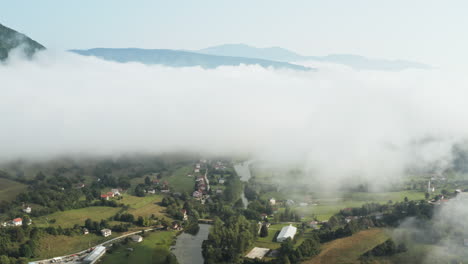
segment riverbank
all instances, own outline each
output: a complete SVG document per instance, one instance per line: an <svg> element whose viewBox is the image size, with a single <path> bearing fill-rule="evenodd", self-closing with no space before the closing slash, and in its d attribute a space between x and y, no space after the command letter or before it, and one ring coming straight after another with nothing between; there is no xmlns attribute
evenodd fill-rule
<svg viewBox="0 0 468 264"><path fill-rule="evenodd" d="M176 244L171 248L172 252L176 257L179 263L180 264L203 264L204 260L202 254L202 244L208 237L210 226L209 224L199 224L200 229L196 235L192 235L187 233L183 233L178 236L176 240Z"/></svg>

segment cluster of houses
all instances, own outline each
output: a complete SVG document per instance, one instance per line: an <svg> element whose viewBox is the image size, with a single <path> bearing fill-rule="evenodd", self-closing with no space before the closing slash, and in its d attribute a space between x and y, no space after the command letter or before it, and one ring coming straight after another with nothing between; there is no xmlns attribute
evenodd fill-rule
<svg viewBox="0 0 468 264"><path fill-rule="evenodd" d="M151 181L153 182L152 183L156 188L160 189L160 192L163 193L170 193L169 183L166 181L161 182L159 179L155 179ZM157 191L153 188L149 188L151 189L145 190L146 193L151 194L155 194L156 192Z"/></svg>
<svg viewBox="0 0 468 264"><path fill-rule="evenodd" d="M107 194L101 194L101 199L108 200L110 199L108 198L114 198L112 197L120 196L121 194L121 189L111 189L111 191L106 193Z"/></svg>
<svg viewBox="0 0 468 264"><path fill-rule="evenodd" d="M226 169L226 167L221 161L217 161L214 166L214 169L217 170L222 170Z"/></svg>
<svg viewBox="0 0 468 264"><path fill-rule="evenodd" d="M195 166L194 171L194 173L200 173L201 168L201 164L199 163L198 162Z"/></svg>
<svg viewBox="0 0 468 264"><path fill-rule="evenodd" d="M196 181L195 186L196 184L196 189L193 193L192 196L197 199L203 199L204 197L207 198L208 192L210 189L210 184L208 179L207 176L208 173L206 172L204 176L198 176L195 181Z"/></svg>

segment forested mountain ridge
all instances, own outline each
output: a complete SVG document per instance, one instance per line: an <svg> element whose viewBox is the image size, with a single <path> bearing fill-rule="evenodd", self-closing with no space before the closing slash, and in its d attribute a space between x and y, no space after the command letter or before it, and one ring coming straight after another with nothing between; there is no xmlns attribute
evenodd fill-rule
<svg viewBox="0 0 468 264"><path fill-rule="evenodd" d="M296 70L314 70L311 68L286 62L244 57L211 55L179 50L163 49L150 49L128 48L93 48L95 49L81 50L69 50L72 52L86 56L94 56L106 60L124 63L129 62L138 62L146 64L157 64L172 67L188 67L199 66L203 68L215 68L221 66L238 66L242 64L247 65L259 65L263 67L284 68Z"/></svg>
<svg viewBox="0 0 468 264"><path fill-rule="evenodd" d="M18 47L22 46L26 55L26 56L30 57L37 51L45 49L45 47L39 43L33 40L27 36L12 29L0 24L0 60L4 60L8 58L8 55L10 51Z"/></svg>

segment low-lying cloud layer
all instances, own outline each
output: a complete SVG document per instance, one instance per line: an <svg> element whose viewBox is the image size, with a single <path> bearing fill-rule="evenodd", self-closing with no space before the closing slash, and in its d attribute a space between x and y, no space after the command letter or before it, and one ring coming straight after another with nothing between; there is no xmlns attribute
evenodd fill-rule
<svg viewBox="0 0 468 264"><path fill-rule="evenodd" d="M155 152L177 150L203 151L221 153L243 152L250 153L275 161L305 161L310 172L335 181L353 175L368 178L394 179L402 176L410 164L424 167L431 163L440 168L450 163L452 144L463 140L468 133L467 80L454 72L428 71L378 72L356 71L341 67L322 65L317 72L302 72L267 69L255 66L223 67L211 70L196 68L171 68L133 63L122 64L66 53L42 52L32 61L15 58L0 66L0 107L2 128L0 132L0 157L4 160L21 157L40 158L63 154L115 154L129 152Z"/></svg>

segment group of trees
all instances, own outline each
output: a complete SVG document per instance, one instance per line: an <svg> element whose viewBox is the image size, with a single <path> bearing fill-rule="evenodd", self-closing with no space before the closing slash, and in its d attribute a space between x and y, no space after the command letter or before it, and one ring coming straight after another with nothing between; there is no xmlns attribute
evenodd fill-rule
<svg viewBox="0 0 468 264"><path fill-rule="evenodd" d="M37 257L38 247L40 243L40 239L47 234L54 235L65 235L72 236L81 233L81 227L76 226L73 228L50 227L44 228L32 227L26 224L20 227L2 228L0 230L0 264L17 264L28 263L28 258Z"/></svg>
<svg viewBox="0 0 468 264"><path fill-rule="evenodd" d="M408 251L407 250L407 246L403 243L397 245L392 239L387 239L384 243L380 244L364 254L363 253L363 257L382 256L390 256L399 253Z"/></svg>
<svg viewBox="0 0 468 264"><path fill-rule="evenodd" d="M316 255L320 252L320 243L318 238L315 234L313 237L305 240L295 249L293 241L289 238L282 242L281 246L279 250L279 257L276 263L287 264L297 264L301 261L309 258Z"/></svg>
<svg viewBox="0 0 468 264"><path fill-rule="evenodd" d="M258 227L254 221L247 220L243 215L236 214L226 218L223 222L220 218L216 217L207 240L204 241L202 246L205 263L210 264L231 264L242 263L243 255L246 250L252 245L256 238Z"/></svg>

